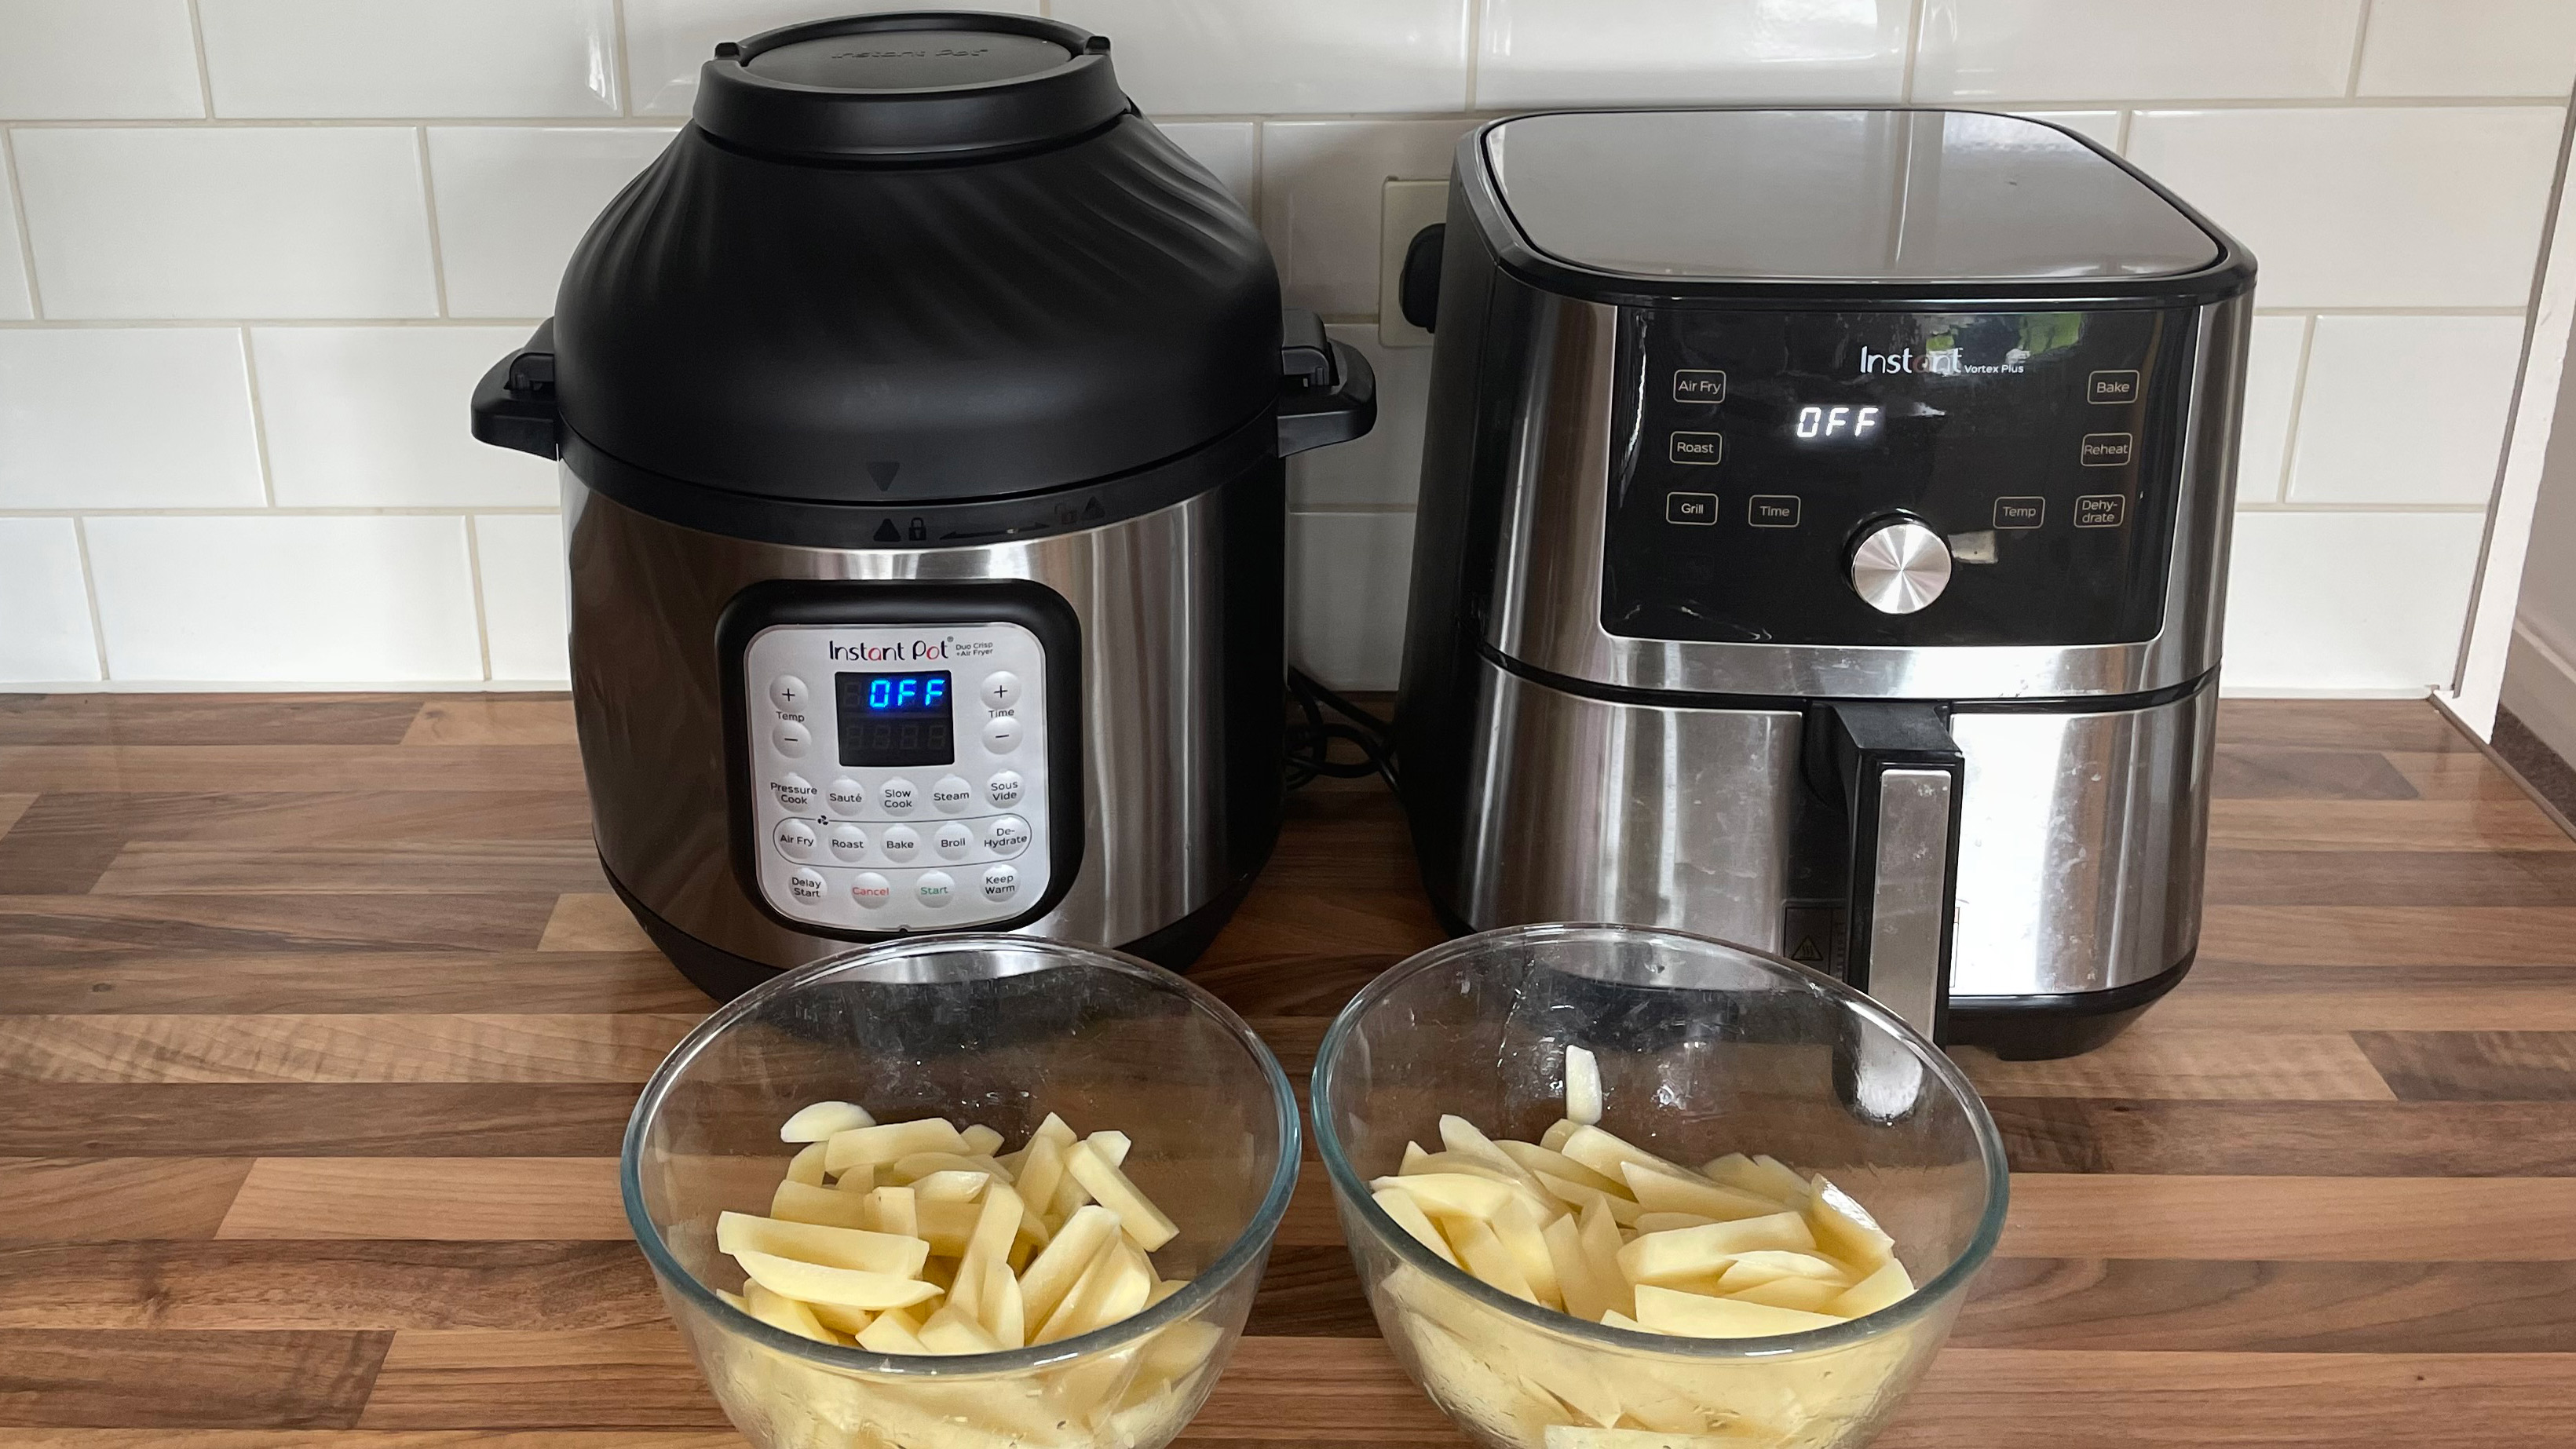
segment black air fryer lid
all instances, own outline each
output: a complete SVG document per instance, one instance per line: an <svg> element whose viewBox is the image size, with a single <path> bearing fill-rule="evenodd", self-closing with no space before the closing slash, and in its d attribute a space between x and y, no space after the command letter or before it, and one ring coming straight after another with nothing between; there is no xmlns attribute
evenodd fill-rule
<svg viewBox="0 0 2576 1449"><path fill-rule="evenodd" d="M1207 172L1137 114L1117 87L1106 41L1059 21L988 14L910 12L794 25L721 48L705 68L692 126L607 208L571 258L560 292L551 350L563 456L596 489L695 527L760 535L752 519L820 504L903 510L907 542L915 507L1061 498L1097 514L1078 488L1240 450L1257 431L1264 457L1281 385L1281 318L1275 268L1247 213Z"/></svg>

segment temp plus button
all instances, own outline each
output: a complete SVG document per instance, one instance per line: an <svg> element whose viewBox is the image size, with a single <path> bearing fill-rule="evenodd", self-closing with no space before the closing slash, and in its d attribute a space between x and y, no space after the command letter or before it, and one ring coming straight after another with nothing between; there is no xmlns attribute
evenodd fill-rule
<svg viewBox="0 0 2576 1449"><path fill-rule="evenodd" d="M1716 520L1717 497L1713 494L1689 492L1674 492L1667 495L1667 522L1673 524L1696 525L1712 525Z"/></svg>

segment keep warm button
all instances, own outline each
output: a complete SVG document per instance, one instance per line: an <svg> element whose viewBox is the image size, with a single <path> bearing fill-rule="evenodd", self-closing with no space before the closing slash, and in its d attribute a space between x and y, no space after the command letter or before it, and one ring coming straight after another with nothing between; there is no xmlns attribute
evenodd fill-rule
<svg viewBox="0 0 2576 1449"><path fill-rule="evenodd" d="M2074 526L2078 528L2105 528L2122 526L2125 514L2125 496L2116 494L2078 497L2075 501Z"/></svg>

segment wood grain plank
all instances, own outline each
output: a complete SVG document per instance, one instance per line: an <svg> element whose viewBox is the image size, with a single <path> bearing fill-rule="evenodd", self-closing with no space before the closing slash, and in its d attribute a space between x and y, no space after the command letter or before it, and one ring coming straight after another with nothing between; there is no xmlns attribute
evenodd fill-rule
<svg viewBox="0 0 2576 1449"><path fill-rule="evenodd" d="M2561 907L2510 907L2369 905L2353 906L2241 906L2218 904L2204 910L2200 959L2260 964L2370 964L2527 965L2576 963L2576 909Z"/></svg>
<svg viewBox="0 0 2576 1449"><path fill-rule="evenodd" d="M2390 1177L2576 1177L2576 1102L2253 1102L2126 1099L2021 1098L1990 1096L1986 1101L2002 1132L2015 1172L2102 1172L2217 1176Z"/></svg>
<svg viewBox="0 0 2576 1449"><path fill-rule="evenodd" d="M620 1015L287 1015L219 1017L169 1015L0 1017L0 1080L80 1082L641 1082L698 1019L691 1015L638 1014Z"/></svg>
<svg viewBox="0 0 2576 1449"><path fill-rule="evenodd" d="M2038 1096L2303 1100L2390 1100L2394 1096L2349 1035L2338 1033L2215 1031L2166 1026L2151 1013L2123 1036L2089 1054L2055 1061L2006 1062L1979 1048L1953 1049L1952 1054L1982 1093L2029 1097Z"/></svg>
<svg viewBox="0 0 2576 1449"><path fill-rule="evenodd" d="M357 1156L614 1156L637 1092L629 1083L64 1083L0 1082L0 1155L24 1157Z"/></svg>
<svg viewBox="0 0 2576 1449"><path fill-rule="evenodd" d="M2356 1034L2357 1042L2400 1099L2415 1101L2541 1101L2576 1102L2576 1030L2486 1030L2438 1032L2367 1032Z"/></svg>
<svg viewBox="0 0 2576 1449"><path fill-rule="evenodd" d="M556 1429L527 1431L449 1430L401 1431L342 1430L106 1429L21 1428L10 1434L9 1449L747 1449L747 1442L731 1430L584 1430Z"/></svg>
<svg viewBox="0 0 2576 1449"><path fill-rule="evenodd" d="M665 1309L644 1260L630 1242L245 1240L0 1243L0 1328L19 1330L164 1329L204 1331L479 1329L549 1332L662 1323Z"/></svg>
<svg viewBox="0 0 2576 1449"><path fill-rule="evenodd" d="M2420 792L2384 755L2378 751L2305 749L2221 744L2214 755L2211 791L2214 800L2413 800Z"/></svg>
<svg viewBox="0 0 2576 1449"><path fill-rule="evenodd" d="M2489 1261L2542 1262L2576 1259L2576 1178L2429 1179L2082 1174L2016 1175L2000 1254L2023 1257L2179 1258L2215 1260L2272 1259L2419 1262L2458 1259L2468 1250Z"/></svg>
<svg viewBox="0 0 2576 1449"><path fill-rule="evenodd" d="M580 952L216 954L100 951L8 968L5 1004L11 1014L191 1013L240 1015L353 1012L494 1013L616 1012L683 1013L712 1011L714 1004L656 951Z"/></svg>
<svg viewBox="0 0 2576 1449"><path fill-rule="evenodd" d="M1980 1278L1951 1341L1965 1347L2253 1352L2428 1353L2576 1353L2576 1263L2227 1261L2014 1258L1994 1260Z"/></svg>
<svg viewBox="0 0 2576 1449"><path fill-rule="evenodd" d="M0 894L0 952L13 962L52 959L99 950L174 950L238 953L313 951L496 951L534 948L554 900L545 894L456 896L334 894L129 896Z"/></svg>
<svg viewBox="0 0 2576 1449"><path fill-rule="evenodd" d="M630 1236L620 1197L617 1158L392 1157L388 1158L262 1158L253 1165L215 1235L222 1238L484 1240L627 1240Z"/></svg>
<svg viewBox="0 0 2576 1449"><path fill-rule="evenodd" d="M290 845L383 846L386 842L505 841L589 842L588 800L580 791L147 792L61 791L48 794L0 842L0 889L19 894L83 893L131 841L190 842L203 846Z"/></svg>
<svg viewBox="0 0 2576 1449"><path fill-rule="evenodd" d="M577 750L559 745L495 746L442 750L377 745L185 745L0 745L0 790L15 792L66 790L246 792L250 791L562 791L582 788Z"/></svg>
<svg viewBox="0 0 2576 1449"><path fill-rule="evenodd" d="M2205 899L2221 905L2309 905L2555 907L2576 905L2576 852L2561 850L2288 851L2220 848L2209 852Z"/></svg>
<svg viewBox="0 0 2576 1449"><path fill-rule="evenodd" d="M1246 1333L1258 1336L1314 1336L1373 1337L1379 1333L1346 1246L1336 1245L1282 1245L1274 1247L1247 1323Z"/></svg>
<svg viewBox="0 0 2576 1449"><path fill-rule="evenodd" d="M2482 799L2505 800L2527 798L2519 787L2484 754L2391 752L2383 756L2404 778L2420 797L2430 799Z"/></svg>
<svg viewBox="0 0 2576 1449"><path fill-rule="evenodd" d="M2211 802L2210 839L2212 847L2260 850L2347 851L2576 851L2576 843L2526 799L2414 800L2334 800L2222 799Z"/></svg>
<svg viewBox="0 0 2576 1449"><path fill-rule="evenodd" d="M173 1157L144 1159L0 1158L0 1239L70 1241L97 1239L207 1238L213 1236L252 1164L242 1159Z"/></svg>
<svg viewBox="0 0 2576 1449"><path fill-rule="evenodd" d="M2428 701L2282 700L2226 699L2219 703L2218 735L2225 744L2478 755L2475 745Z"/></svg>
<svg viewBox="0 0 2576 1449"><path fill-rule="evenodd" d="M366 846L327 844L268 846L222 841L128 841L90 888L95 893L117 895L280 893L479 894L526 891L556 893L604 886L596 850L588 840L428 840L384 839Z"/></svg>
<svg viewBox="0 0 2576 1449"><path fill-rule="evenodd" d="M544 952L642 952L655 950L646 933L615 894L603 892L563 894L552 904L537 948Z"/></svg>
<svg viewBox="0 0 2576 1449"><path fill-rule="evenodd" d="M2159 1027L2265 1032L2394 1031L2576 1030L2576 966L2246 966L2224 962L2195 971L2155 1008Z"/></svg>
<svg viewBox="0 0 2576 1449"><path fill-rule="evenodd" d="M422 696L329 694L232 696L185 693L139 694L88 693L49 695L0 695L0 745L160 745L193 747L235 745L389 745L399 742L419 712Z"/></svg>
<svg viewBox="0 0 2576 1449"><path fill-rule="evenodd" d="M0 794L0 836L5 836L23 815L27 809L42 797L29 793Z"/></svg>
<svg viewBox="0 0 2576 1449"><path fill-rule="evenodd" d="M721 1427L726 1421L675 1330L666 1323L654 1327L542 1333L498 1331L404 1331L396 1334L358 1424L370 1429L582 1427Z"/></svg>
<svg viewBox="0 0 2576 1449"><path fill-rule="evenodd" d="M550 695L523 698L461 697L433 699L422 705L399 742L411 746L569 745L577 743L573 710L568 696Z"/></svg>
<svg viewBox="0 0 2576 1449"><path fill-rule="evenodd" d="M123 1427L348 1427L354 1424L390 1337L384 1334L312 1332L236 1333L41 1331L0 1330L0 1424Z"/></svg>

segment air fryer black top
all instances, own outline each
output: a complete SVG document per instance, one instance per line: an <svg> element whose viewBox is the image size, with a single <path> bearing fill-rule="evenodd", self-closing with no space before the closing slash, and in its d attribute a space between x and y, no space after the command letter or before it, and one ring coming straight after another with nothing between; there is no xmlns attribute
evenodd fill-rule
<svg viewBox="0 0 2576 1449"><path fill-rule="evenodd" d="M1002 498L1109 478L1177 458L1262 416L1280 392L1280 309L1275 271L1252 221L1212 177L1133 111L1116 84L1105 39L1044 19L966 12L853 17L785 28L721 47L705 68L692 126L601 215L572 258L560 290L554 336L556 392L568 458L757 498L884 505Z"/></svg>

